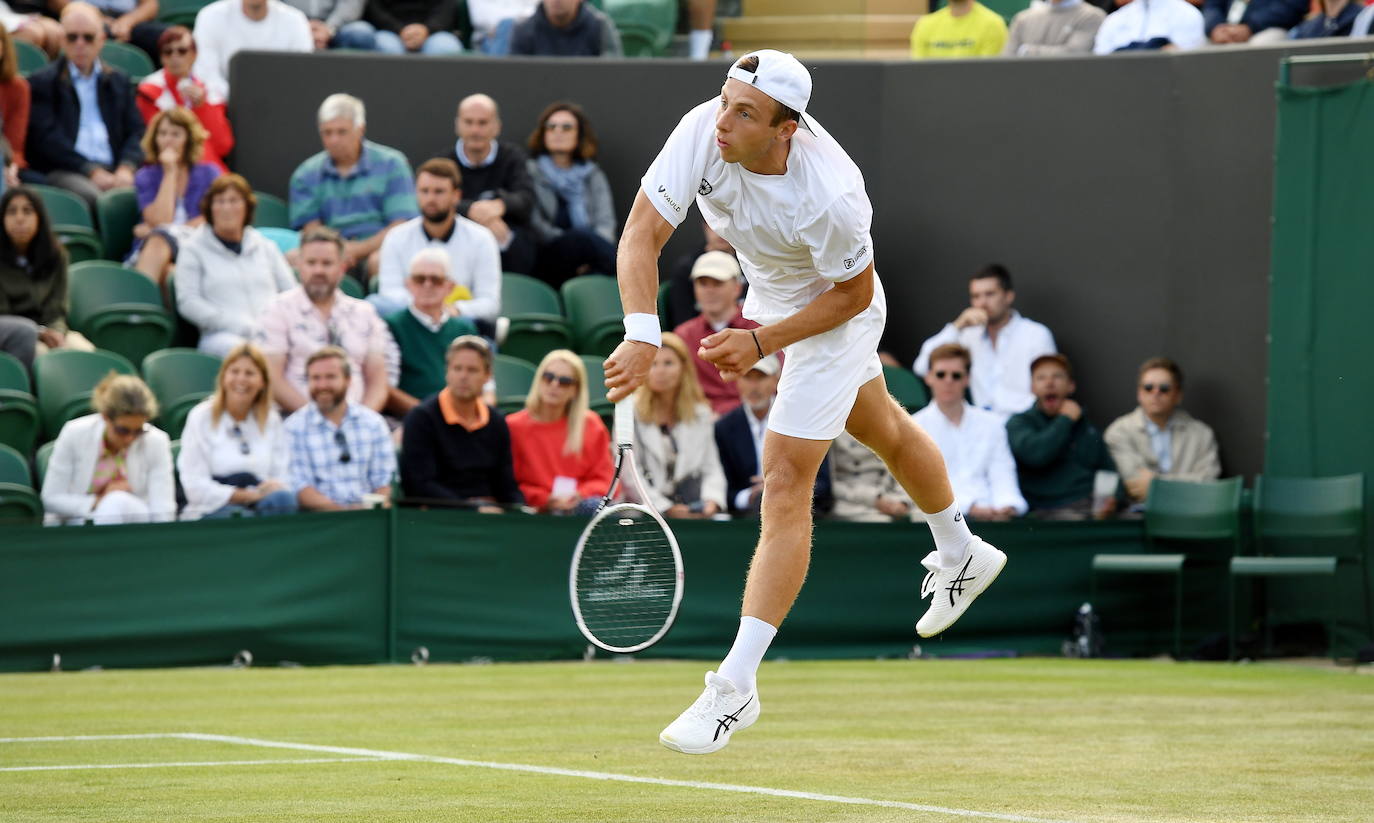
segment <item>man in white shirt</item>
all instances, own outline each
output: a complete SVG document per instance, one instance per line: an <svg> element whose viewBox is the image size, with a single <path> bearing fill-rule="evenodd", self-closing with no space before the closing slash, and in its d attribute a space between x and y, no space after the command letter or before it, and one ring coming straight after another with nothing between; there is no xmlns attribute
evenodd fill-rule
<svg viewBox="0 0 1374 823"><path fill-rule="evenodd" d="M704 338L699 352L729 380L737 379L769 354L786 350L786 364L766 426L761 536L746 583L739 634L718 672L707 672L705 689L695 703L659 735L661 744L684 753L709 753L726 746L734 732L752 725L760 714L755 682L758 665L800 590L808 566L811 537L811 484L833 439L846 429L884 458L929 520L937 549L922 561L929 571L923 591L937 596L916 629L923 637L938 634L954 622L1001 571L1006 555L971 535L955 503L937 446L888 395L877 351L886 316L885 296L876 272L870 230L872 211L860 170L827 131L806 112L812 86L809 72L790 54L765 49L746 55L730 68L719 96L695 107L684 116L643 178L624 231L617 259L627 334L605 364L609 400L622 400L644 382L662 341L656 311L657 261L664 244L685 217L693 196L706 222L735 248L750 285L743 315L762 324L757 330L725 329Z"/></svg>
<svg viewBox="0 0 1374 823"><path fill-rule="evenodd" d="M970 307L961 312L957 318L923 343L914 365L915 374L925 378L932 352L941 345L958 343L970 351L974 366L971 385L973 403L980 408L994 412L1003 420L1030 407L1035 399L1030 386L1030 365L1037 357L1057 351L1053 335L1044 325L1026 318L1012 308L1015 296L1011 275L1006 268L998 264L990 264L973 275L969 280Z"/></svg>
<svg viewBox="0 0 1374 823"><path fill-rule="evenodd" d="M970 379L971 355L967 349L957 344L945 344L932 351L925 378L931 392L931 403L913 415L913 419L934 438L944 456L957 502L964 513L974 519L1003 521L1025 513L1029 507L1019 491L1015 462L1011 452L1004 422L998 415L969 405L964 398Z"/></svg>
<svg viewBox="0 0 1374 823"><path fill-rule="evenodd" d="M198 11L193 30L198 53L193 70L194 75L203 81L213 97L227 100L229 96L228 76L230 59L237 51L245 49L270 51L307 52L314 51L314 40L309 21L301 11L277 0L216 0Z"/></svg>
<svg viewBox="0 0 1374 823"><path fill-rule="evenodd" d="M378 292L366 298L384 317L406 308L411 303L406 284L410 263L418 252L430 246L447 250L450 262L450 277L466 294L446 304L450 315L472 320L484 334L491 335L501 306L501 269L500 251L495 238L488 229L456 213L462 197L461 173L456 162L446 158L433 158L420 165L416 173L416 199L421 214L389 230L381 244Z"/></svg>
<svg viewBox="0 0 1374 823"><path fill-rule="evenodd" d="M1094 53L1101 54L1133 50L1191 50L1206 44L1204 20L1202 12L1187 0L1133 0L1107 16L1098 30L1094 45Z"/></svg>

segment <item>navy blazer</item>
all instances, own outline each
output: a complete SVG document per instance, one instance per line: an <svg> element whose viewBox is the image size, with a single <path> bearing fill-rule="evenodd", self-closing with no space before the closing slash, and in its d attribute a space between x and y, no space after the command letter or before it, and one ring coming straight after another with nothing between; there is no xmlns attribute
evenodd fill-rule
<svg viewBox="0 0 1374 823"><path fill-rule="evenodd" d="M26 146L26 156L31 166L38 172L67 171L88 174L97 166L75 150L80 120L80 104L68 69L69 63L66 57L59 58L28 77L31 93L31 109ZM103 62L97 84L99 107L108 132L114 165L127 165L138 168L145 160L140 143L145 131L145 126L136 104L135 87L128 75Z"/></svg>
<svg viewBox="0 0 1374 823"><path fill-rule="evenodd" d="M1301 23L1309 8L1308 0L1250 0L1240 22L1248 26L1255 33L1271 28L1291 29ZM1204 29L1209 36L1216 25L1225 22L1233 0L1205 0L1202 9L1204 17Z"/></svg>
<svg viewBox="0 0 1374 823"><path fill-rule="evenodd" d="M742 404L721 417L715 424L715 437L721 462L727 481L727 500L730 510L735 513L743 513L735 508L735 499L739 492L751 486L751 478L759 474L752 432ZM827 453L819 469L813 490L813 512L820 514L828 512L833 505L831 470Z"/></svg>

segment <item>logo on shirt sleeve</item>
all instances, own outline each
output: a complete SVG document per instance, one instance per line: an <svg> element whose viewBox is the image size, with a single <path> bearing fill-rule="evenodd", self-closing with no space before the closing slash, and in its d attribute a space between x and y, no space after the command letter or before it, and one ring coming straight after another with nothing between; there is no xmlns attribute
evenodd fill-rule
<svg viewBox="0 0 1374 823"><path fill-rule="evenodd" d="M711 183L703 177L698 189L698 194L701 196L707 196L711 194L713 190Z"/></svg>
<svg viewBox="0 0 1374 823"><path fill-rule="evenodd" d="M865 244L856 252L854 257L849 257L844 260L844 266L846 270L850 270L856 265L857 261L863 259L868 252L868 246Z"/></svg>
<svg viewBox="0 0 1374 823"><path fill-rule="evenodd" d="M660 185L657 190L658 192L663 198L675 211L680 213L682 209L667 192L666 187L662 185Z"/></svg>

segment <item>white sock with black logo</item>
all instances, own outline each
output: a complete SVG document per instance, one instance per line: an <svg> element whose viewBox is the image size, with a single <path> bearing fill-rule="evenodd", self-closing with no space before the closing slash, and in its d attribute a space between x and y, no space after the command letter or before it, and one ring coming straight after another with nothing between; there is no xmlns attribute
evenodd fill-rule
<svg viewBox="0 0 1374 823"><path fill-rule="evenodd" d="M740 618L740 627L733 646L716 672L731 681L741 693L748 694L754 692L757 670L763 657L777 632L777 628L762 620L747 615Z"/></svg>
<svg viewBox="0 0 1374 823"><path fill-rule="evenodd" d="M956 502L939 513L926 513L926 518L932 532L937 550L940 556L942 568L948 569L953 568L964 562L968 554L968 546L974 538Z"/></svg>

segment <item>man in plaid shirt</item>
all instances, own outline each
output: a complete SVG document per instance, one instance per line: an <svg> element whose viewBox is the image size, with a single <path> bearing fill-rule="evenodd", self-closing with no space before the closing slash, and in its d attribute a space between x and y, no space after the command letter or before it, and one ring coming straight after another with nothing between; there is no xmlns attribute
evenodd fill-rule
<svg viewBox="0 0 1374 823"><path fill-rule="evenodd" d="M311 402L287 419L284 427L290 442L289 478L301 508L312 511L334 511L362 507L365 494L376 493L389 501L390 483L396 468L395 452L387 424L379 414L362 405L349 403L346 398L351 369L346 352L337 347L327 346L311 354L305 366Z"/></svg>

